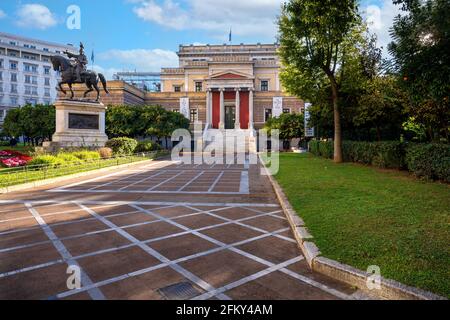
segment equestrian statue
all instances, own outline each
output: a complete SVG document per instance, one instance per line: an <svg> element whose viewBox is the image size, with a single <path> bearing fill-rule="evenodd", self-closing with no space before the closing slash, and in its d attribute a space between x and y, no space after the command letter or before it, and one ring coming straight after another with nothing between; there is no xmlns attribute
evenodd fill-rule
<svg viewBox="0 0 450 320"><path fill-rule="evenodd" d="M88 93L92 92L95 89L97 93L96 101L99 101L100 95L100 90L98 86L99 80L102 84L105 92L109 94L107 87L107 83L104 75L91 70L87 70L88 60L84 52L84 47L83 43L80 43L80 47L78 55L65 51L64 53L68 58L60 55L52 56L51 60L54 70L60 72L62 79L58 84L57 89L66 95L67 93L61 85L67 84L71 92L71 101L74 97L74 93L72 87L73 84L85 84L88 89L84 94L84 98L86 98Z"/></svg>

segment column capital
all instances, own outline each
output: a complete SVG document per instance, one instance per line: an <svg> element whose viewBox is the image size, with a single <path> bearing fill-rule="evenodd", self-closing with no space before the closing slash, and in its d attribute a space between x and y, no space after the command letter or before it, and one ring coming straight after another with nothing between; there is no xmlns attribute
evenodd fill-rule
<svg viewBox="0 0 450 320"><path fill-rule="evenodd" d="M219 88L220 93L221 92L224 92L225 90L225 88L221 87L223 88Z"/></svg>
<svg viewBox="0 0 450 320"><path fill-rule="evenodd" d="M238 92L242 90L241 89L240 87L236 87L235 90L236 91Z"/></svg>
<svg viewBox="0 0 450 320"><path fill-rule="evenodd" d="M250 92L254 92L255 90L255 88L250 88L248 89Z"/></svg>

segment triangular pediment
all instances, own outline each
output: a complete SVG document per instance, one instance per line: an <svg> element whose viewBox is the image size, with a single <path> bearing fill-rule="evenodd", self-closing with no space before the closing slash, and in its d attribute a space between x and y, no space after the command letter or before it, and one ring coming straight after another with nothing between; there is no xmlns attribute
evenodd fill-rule
<svg viewBox="0 0 450 320"><path fill-rule="evenodd" d="M213 80L236 80L251 79L255 78L251 75L235 71L228 70L230 71L226 71L218 73L211 75L210 79Z"/></svg>

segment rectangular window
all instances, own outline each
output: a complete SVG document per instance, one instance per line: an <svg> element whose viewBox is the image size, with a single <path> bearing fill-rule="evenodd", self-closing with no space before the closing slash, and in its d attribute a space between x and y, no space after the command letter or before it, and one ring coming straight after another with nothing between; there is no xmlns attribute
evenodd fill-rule
<svg viewBox="0 0 450 320"><path fill-rule="evenodd" d="M50 86L50 78L45 78L44 81L44 85L46 86Z"/></svg>
<svg viewBox="0 0 450 320"><path fill-rule="evenodd" d="M48 52L49 52L49 49L47 48L43 48L43 51Z"/></svg>
<svg viewBox="0 0 450 320"><path fill-rule="evenodd" d="M0 68L3 69L3 60L0 60Z"/></svg>
<svg viewBox="0 0 450 320"><path fill-rule="evenodd" d="M264 119L266 123L271 117L272 119L272 109L265 109L265 112Z"/></svg>
<svg viewBox="0 0 450 320"><path fill-rule="evenodd" d="M0 121L3 121L6 115L6 110L0 110Z"/></svg>
<svg viewBox="0 0 450 320"><path fill-rule="evenodd" d="M36 87L32 87L32 95L33 95L37 96L38 94L38 88Z"/></svg>
<svg viewBox="0 0 450 320"><path fill-rule="evenodd" d="M31 95L31 86L25 86L25 95Z"/></svg>
<svg viewBox="0 0 450 320"><path fill-rule="evenodd" d="M0 80L3 80L3 74L0 70Z"/></svg>
<svg viewBox="0 0 450 320"><path fill-rule="evenodd" d="M202 92L203 90L202 86L202 82L195 82L195 91L198 92Z"/></svg>
<svg viewBox="0 0 450 320"><path fill-rule="evenodd" d="M191 123L197 122L198 120L198 109L190 109L190 119Z"/></svg>
<svg viewBox="0 0 450 320"><path fill-rule="evenodd" d="M10 41L9 44L13 46L16 46L16 42L12 41Z"/></svg>
<svg viewBox="0 0 450 320"><path fill-rule="evenodd" d="M27 84L31 84L31 76L27 75L25 75L25 83Z"/></svg>
<svg viewBox="0 0 450 320"><path fill-rule="evenodd" d="M17 82L17 74L15 73L11 73L11 82Z"/></svg>
<svg viewBox="0 0 450 320"><path fill-rule="evenodd" d="M50 75L50 67L44 67L44 74L46 75Z"/></svg>
<svg viewBox="0 0 450 320"><path fill-rule="evenodd" d="M2 94L3 90L3 84L4 83L0 82L0 91Z"/></svg>
<svg viewBox="0 0 450 320"><path fill-rule="evenodd" d="M11 91L9 92L14 93L18 93L17 86L17 84L11 84Z"/></svg>
<svg viewBox="0 0 450 320"><path fill-rule="evenodd" d="M288 108L284 108L283 111L284 114L290 114L291 112L292 111Z"/></svg>
<svg viewBox="0 0 450 320"><path fill-rule="evenodd" d="M174 88L174 92L181 92L181 86L177 86L179 85L172 87Z"/></svg>
<svg viewBox="0 0 450 320"><path fill-rule="evenodd" d="M37 85L38 83L38 81L37 76L32 76L32 84Z"/></svg>
<svg viewBox="0 0 450 320"><path fill-rule="evenodd" d="M269 91L269 81L267 80L261 80L261 91Z"/></svg>
<svg viewBox="0 0 450 320"><path fill-rule="evenodd" d="M19 64L15 61L10 61L10 69L13 70L17 70L17 65Z"/></svg>
<svg viewBox="0 0 450 320"><path fill-rule="evenodd" d="M16 97L10 97L10 101L12 106L17 106L18 104L18 98Z"/></svg>
<svg viewBox="0 0 450 320"><path fill-rule="evenodd" d="M50 95L50 88L44 88L44 96L49 97Z"/></svg>

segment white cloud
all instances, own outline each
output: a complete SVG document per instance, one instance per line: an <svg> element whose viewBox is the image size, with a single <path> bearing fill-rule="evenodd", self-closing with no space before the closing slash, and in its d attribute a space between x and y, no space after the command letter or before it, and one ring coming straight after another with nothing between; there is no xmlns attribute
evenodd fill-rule
<svg viewBox="0 0 450 320"><path fill-rule="evenodd" d="M2 10L0 8L0 19L2 19L6 17L6 13Z"/></svg>
<svg viewBox="0 0 450 320"><path fill-rule="evenodd" d="M123 70L137 70L142 72L145 71L151 71L158 72L163 67L174 67L178 66L178 57L176 53L172 51L157 49L149 50L151 49L133 49L131 50L112 50L99 54L99 58L102 60L107 60L116 64L114 65L121 65L126 66Z"/></svg>
<svg viewBox="0 0 450 320"><path fill-rule="evenodd" d="M18 18L17 24L22 27L33 28L44 30L51 27L55 26L57 24L57 20L53 14L46 6L39 4L25 4L20 7L17 13Z"/></svg>
<svg viewBox="0 0 450 320"><path fill-rule="evenodd" d="M394 5L391 0L382 0L381 5L369 5L365 8L363 8L365 18L369 24L370 31L378 36L378 45L383 47L383 51L386 56L387 54L387 46L392 40L389 33L390 28L392 27L394 18L401 13L400 6Z"/></svg>
<svg viewBox="0 0 450 320"><path fill-rule="evenodd" d="M190 29L205 30L211 32L214 36L219 37L226 38L231 26L233 29L233 34L244 36L254 36L275 37L277 29L276 23L276 17L280 10L281 4L284 0L189 0L185 8L172 0L164 0L160 1L150 0L132 0L131 2L136 4L134 8L135 14L143 20L161 25L176 30L185 30Z"/></svg>
<svg viewBox="0 0 450 320"><path fill-rule="evenodd" d="M92 68L95 72L103 74L107 80L113 80L113 75L121 71L121 70L114 68L103 68L102 66L98 65L94 65Z"/></svg>

